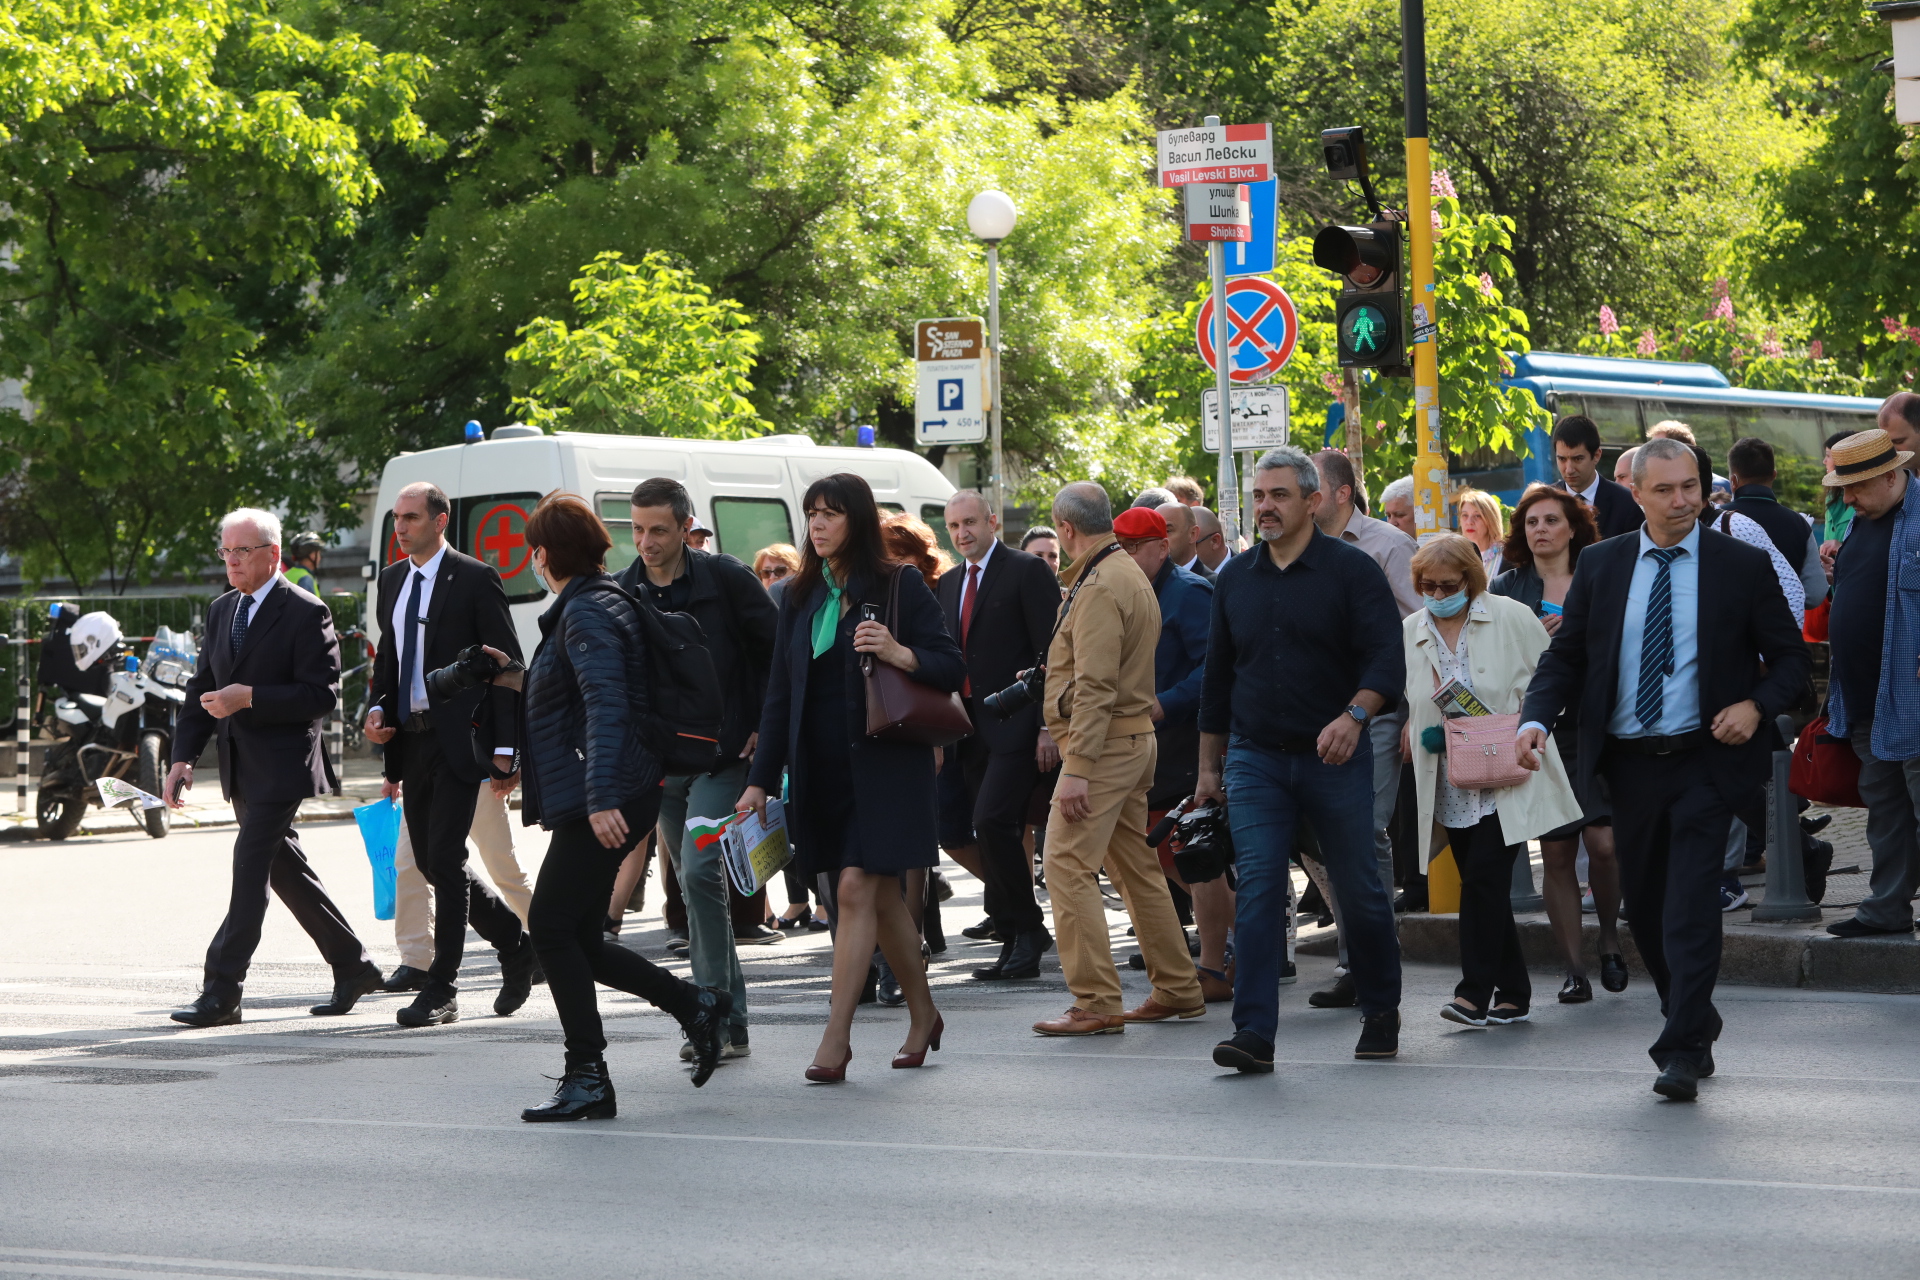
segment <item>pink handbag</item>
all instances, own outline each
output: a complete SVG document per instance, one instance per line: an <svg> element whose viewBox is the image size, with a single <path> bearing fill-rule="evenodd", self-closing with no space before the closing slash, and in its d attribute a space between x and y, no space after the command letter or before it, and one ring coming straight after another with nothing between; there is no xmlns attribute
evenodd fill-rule
<svg viewBox="0 0 1920 1280"><path fill-rule="evenodd" d="M1443 722L1446 748L1447 779L1453 786L1465 790L1512 787L1525 781L1531 773L1517 763L1516 738L1520 722L1519 714L1453 718Z"/></svg>

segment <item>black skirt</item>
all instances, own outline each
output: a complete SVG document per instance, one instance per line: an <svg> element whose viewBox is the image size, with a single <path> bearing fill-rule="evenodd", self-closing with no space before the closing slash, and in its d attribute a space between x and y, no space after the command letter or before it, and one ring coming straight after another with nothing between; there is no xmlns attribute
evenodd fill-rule
<svg viewBox="0 0 1920 1280"><path fill-rule="evenodd" d="M1577 720L1570 716L1563 716L1553 733L1553 739L1582 812L1581 819L1540 836L1540 840L1576 840L1585 827L1612 825L1611 805L1601 796L1588 794L1590 789L1581 785Z"/></svg>

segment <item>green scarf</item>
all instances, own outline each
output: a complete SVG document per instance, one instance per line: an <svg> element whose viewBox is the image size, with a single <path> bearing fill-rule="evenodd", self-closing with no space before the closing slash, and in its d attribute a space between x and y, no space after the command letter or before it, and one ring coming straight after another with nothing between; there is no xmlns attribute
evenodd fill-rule
<svg viewBox="0 0 1920 1280"><path fill-rule="evenodd" d="M824 561L821 566L822 579L828 590L828 598L816 613L812 623L811 638L812 656L816 658L824 654L833 646L837 629L843 610L843 589L834 583L830 568Z"/></svg>

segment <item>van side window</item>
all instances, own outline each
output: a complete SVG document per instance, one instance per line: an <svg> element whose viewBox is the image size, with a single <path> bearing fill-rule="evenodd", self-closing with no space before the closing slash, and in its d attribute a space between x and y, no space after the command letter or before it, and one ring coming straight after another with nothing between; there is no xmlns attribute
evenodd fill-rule
<svg viewBox="0 0 1920 1280"><path fill-rule="evenodd" d="M795 539L787 505L783 500L770 498L715 497L712 507L718 546L708 548L728 554L744 563L751 563L755 554L764 547L777 543L793 544Z"/></svg>
<svg viewBox="0 0 1920 1280"><path fill-rule="evenodd" d="M462 497L458 514L461 537L458 547L498 571L510 604L540 599L547 593L532 565L531 548L525 539L527 522L540 497L536 492Z"/></svg>
<svg viewBox="0 0 1920 1280"><path fill-rule="evenodd" d="M633 539L630 494L600 494L597 501L598 512L610 535L612 544L605 558L605 569L610 574L618 574L639 558Z"/></svg>
<svg viewBox="0 0 1920 1280"><path fill-rule="evenodd" d="M957 561L959 556L951 541L946 525L944 504L923 504L921 508L921 518L933 532L940 547Z"/></svg>

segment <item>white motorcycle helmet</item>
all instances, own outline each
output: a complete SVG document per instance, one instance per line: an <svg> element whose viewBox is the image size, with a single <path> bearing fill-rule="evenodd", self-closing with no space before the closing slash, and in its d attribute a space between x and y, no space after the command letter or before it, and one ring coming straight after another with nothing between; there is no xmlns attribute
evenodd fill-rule
<svg viewBox="0 0 1920 1280"><path fill-rule="evenodd" d="M122 634L117 620L105 612L93 612L82 616L72 627L69 634L76 666L81 671L87 670L93 663L121 640Z"/></svg>

